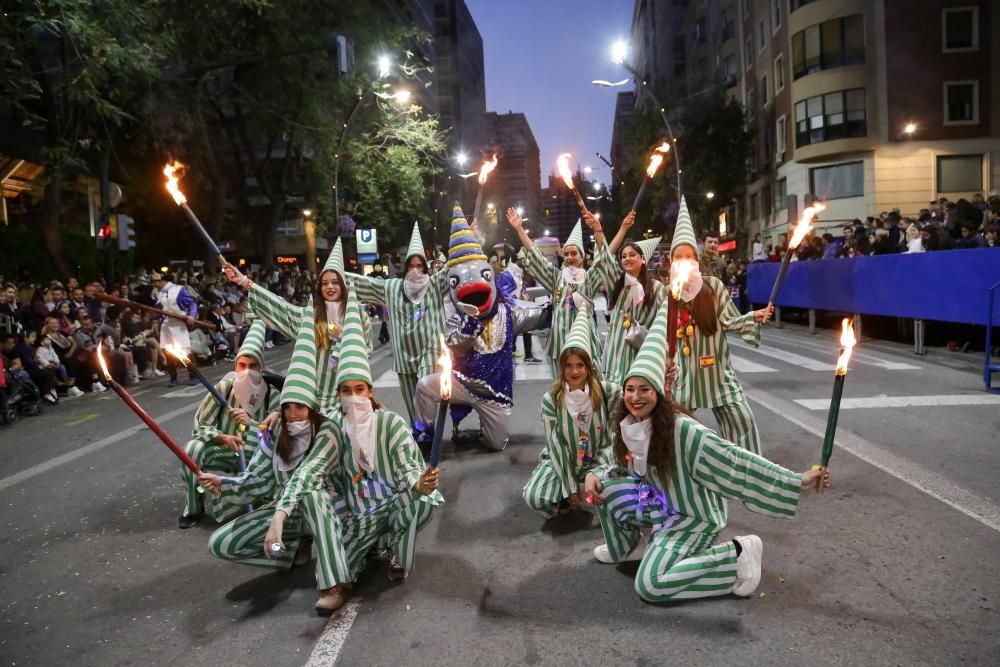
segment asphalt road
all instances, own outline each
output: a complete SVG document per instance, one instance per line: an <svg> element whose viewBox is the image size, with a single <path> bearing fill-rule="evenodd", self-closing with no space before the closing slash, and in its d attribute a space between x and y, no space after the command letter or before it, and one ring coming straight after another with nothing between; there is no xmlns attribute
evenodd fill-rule
<svg viewBox="0 0 1000 667"><path fill-rule="evenodd" d="M549 383L545 366L519 365L509 449L496 455L474 448L446 452L441 486L448 503L420 535L417 568L402 586L386 581L384 565L373 561L352 602L329 621L312 615L315 592L311 566L276 575L215 560L205 550L210 522L183 532L175 526L182 502L176 461L111 392L76 399L0 432L0 492L4 538L0 545L0 664L23 665L344 665L799 664L820 665L1000 665L1000 579L1000 490L994 482L1000 472L1000 397L983 393L977 357L938 351L916 358L906 346L862 340L848 376L830 492L803 498L799 517L791 521L772 520L733 505L724 538L754 532L764 540L764 579L755 599L727 597L673 605L645 605L632 591L635 565L599 565L589 553L602 540L595 516L579 512L546 522L528 510L519 496L543 444L537 404ZM818 459L837 346L832 333L768 328L763 352L737 347L733 353L762 433L766 457L802 471ZM135 397L180 441L186 440L200 389L168 390L163 380L142 384ZM385 346L372 355L378 397L392 409L402 409ZM291 346L269 352L269 364L283 370ZM207 371L214 378L228 370L221 365Z"/></svg>

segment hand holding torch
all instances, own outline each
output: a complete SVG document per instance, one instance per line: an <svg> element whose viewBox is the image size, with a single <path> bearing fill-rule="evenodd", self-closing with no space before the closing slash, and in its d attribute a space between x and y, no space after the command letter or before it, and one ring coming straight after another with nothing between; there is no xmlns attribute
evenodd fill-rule
<svg viewBox="0 0 1000 667"><path fill-rule="evenodd" d="M833 393L829 410L821 454L821 463L813 466L812 470L820 470L823 474L817 479L816 488L817 493L823 493L823 479L827 470L834 443L842 395L847 373L849 360L856 342L852 321L845 317L842 321L842 334L840 339L841 353L836 366Z"/></svg>
<svg viewBox="0 0 1000 667"><path fill-rule="evenodd" d="M789 266L793 252L801 242L809 231L813 229L811 222L815 216L826 208L824 204L817 202L804 210L802 216L794 228L792 236L789 240L787 249L769 298L768 311L774 305L782 283Z"/></svg>
<svg viewBox="0 0 1000 667"><path fill-rule="evenodd" d="M436 416L431 450L428 462L430 468L437 467L440 461L445 425L452 389L452 366L450 353L445 343L444 336L441 334L441 347L443 351L438 360L441 367L439 391L440 399Z"/></svg>
<svg viewBox="0 0 1000 667"><path fill-rule="evenodd" d="M654 178L666 155L670 150L670 144L664 140L653 152L650 158L646 171L646 175L642 183L631 208L632 211L637 211L648 185Z"/></svg>

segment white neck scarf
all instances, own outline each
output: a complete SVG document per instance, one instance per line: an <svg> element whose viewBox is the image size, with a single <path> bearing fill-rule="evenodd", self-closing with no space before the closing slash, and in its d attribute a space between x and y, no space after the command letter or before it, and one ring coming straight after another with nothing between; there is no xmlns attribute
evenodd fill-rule
<svg viewBox="0 0 1000 667"><path fill-rule="evenodd" d="M640 476L645 476L647 469L648 448L652 432L652 420L648 418L640 422L636 422L633 416L629 413L620 423L620 430L624 443L631 454L633 470Z"/></svg>
<svg viewBox="0 0 1000 667"><path fill-rule="evenodd" d="M346 396L341 398L341 406L345 416L344 422L351 445L355 466L367 473L371 473L374 468L376 455L376 419L370 398L361 396Z"/></svg>
<svg viewBox="0 0 1000 667"><path fill-rule="evenodd" d="M687 281L682 285L680 297L684 302L689 303L695 298L700 291L703 285L703 279L700 273L700 269L698 263L692 263ZM676 271L677 263L675 262L670 265L670 280L672 284L676 277Z"/></svg>
<svg viewBox="0 0 1000 667"><path fill-rule="evenodd" d="M292 450L287 462L279 455L274 454L274 464L279 471L288 471L294 469L300 462L310 447L312 440L312 425L309 419L300 421L283 423L283 427L287 432L292 442Z"/></svg>
<svg viewBox="0 0 1000 667"><path fill-rule="evenodd" d="M267 386L260 372L252 369L247 369L236 373L233 385L234 392L238 405L249 414L253 415L261 409L267 390Z"/></svg>
<svg viewBox="0 0 1000 667"><path fill-rule="evenodd" d="M562 279L568 284L578 285L583 283L587 272L583 268L577 267L573 267L564 265L562 268Z"/></svg>
<svg viewBox="0 0 1000 667"><path fill-rule="evenodd" d="M644 300L645 294L643 286L637 279L627 272L624 275L624 286L628 288L630 300L633 307L638 306Z"/></svg>
<svg viewBox="0 0 1000 667"><path fill-rule="evenodd" d="M583 389L573 390L566 384L564 388L563 396L564 406L571 416L576 427L579 431L588 432L593 418L593 406L590 395L589 386L585 384Z"/></svg>
<svg viewBox="0 0 1000 667"><path fill-rule="evenodd" d="M421 303L430 286L430 276L418 269L412 269L406 273L403 283L403 287L406 297L412 302L417 304Z"/></svg>

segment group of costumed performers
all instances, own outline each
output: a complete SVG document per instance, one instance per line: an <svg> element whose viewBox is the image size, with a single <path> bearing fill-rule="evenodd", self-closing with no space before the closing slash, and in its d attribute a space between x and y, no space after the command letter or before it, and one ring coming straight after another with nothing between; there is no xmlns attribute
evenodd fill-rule
<svg viewBox="0 0 1000 667"><path fill-rule="evenodd" d="M456 427L473 409L477 414L482 436L489 448L495 451L503 450L508 445L508 420L512 410L514 369L513 352L517 334L540 328L548 313L546 308L516 307L513 302L514 278L506 271L496 277L480 242L468 224L460 207L456 205L453 210L447 264L443 270L451 298L446 305L445 340L453 356L453 385L450 403L453 422ZM419 441L432 442L435 417L440 399L440 372L419 379L417 387L415 433Z"/></svg>
<svg viewBox="0 0 1000 667"><path fill-rule="evenodd" d="M339 413L325 417L320 410L317 330L313 314L308 308L301 314L289 370L280 395L281 413L269 432L275 435L262 439L245 472L235 475L202 472L197 481L229 506L254 505L256 509L221 526L209 538L210 553L219 558L279 571L310 562L316 546L316 580L320 595L315 606L320 614L332 613L350 597L353 584L366 565L369 553L380 544L387 545L389 579L403 581L414 566L417 532L430 520L433 508L444 503L437 489L439 470L425 466L405 420L380 406L374 395L369 365L367 336L355 293L351 290L341 321L335 382Z"/></svg>
<svg viewBox="0 0 1000 667"><path fill-rule="evenodd" d="M348 296L347 281L341 242L338 238L319 276L313 298L313 305L304 308L288 302L261 286L256 284L228 262L222 264L223 270L229 280L234 282L247 292L250 309L269 326L291 340L296 337L299 324L305 314L312 318L315 332L318 409L323 416L330 417L339 412L339 402L334 381L339 361L343 326ZM361 313L367 346L371 349L371 328L366 313Z"/></svg>

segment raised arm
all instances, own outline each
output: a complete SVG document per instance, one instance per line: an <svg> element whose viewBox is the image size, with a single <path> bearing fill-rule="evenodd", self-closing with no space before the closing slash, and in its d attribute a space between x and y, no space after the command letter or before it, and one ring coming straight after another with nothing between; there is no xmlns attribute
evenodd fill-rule
<svg viewBox="0 0 1000 667"><path fill-rule="evenodd" d="M359 301L371 303L375 305L386 305L386 286L387 280L379 279L352 273L348 273L347 278L355 287Z"/></svg>
<svg viewBox="0 0 1000 667"><path fill-rule="evenodd" d="M595 240L595 249L600 249L606 245L606 238L604 234L602 226L598 218L588 210L583 215L585 223L591 230L593 232Z"/></svg>
<svg viewBox="0 0 1000 667"><path fill-rule="evenodd" d="M610 243L609 248L610 253L613 257L617 253L623 243L628 232L634 223L636 212L637 211L631 210L622 222L617 233Z"/></svg>
<svg viewBox="0 0 1000 667"><path fill-rule="evenodd" d="M513 228L526 251L530 251L534 244L523 227L523 222L521 217L514 208L507 208L506 215L509 224Z"/></svg>
<svg viewBox="0 0 1000 667"><path fill-rule="evenodd" d="M736 306L722 281L706 277L704 289L711 285L717 301L717 317L721 327L724 331L738 334L745 342L755 347L760 346L761 328L760 319L755 311L742 315Z"/></svg>
<svg viewBox="0 0 1000 667"><path fill-rule="evenodd" d="M302 308L289 303L252 281L231 264L223 259L221 265L222 270L230 281L235 283L248 294L248 301L255 314L263 320L270 327L290 338L296 338L298 324L301 320Z"/></svg>

